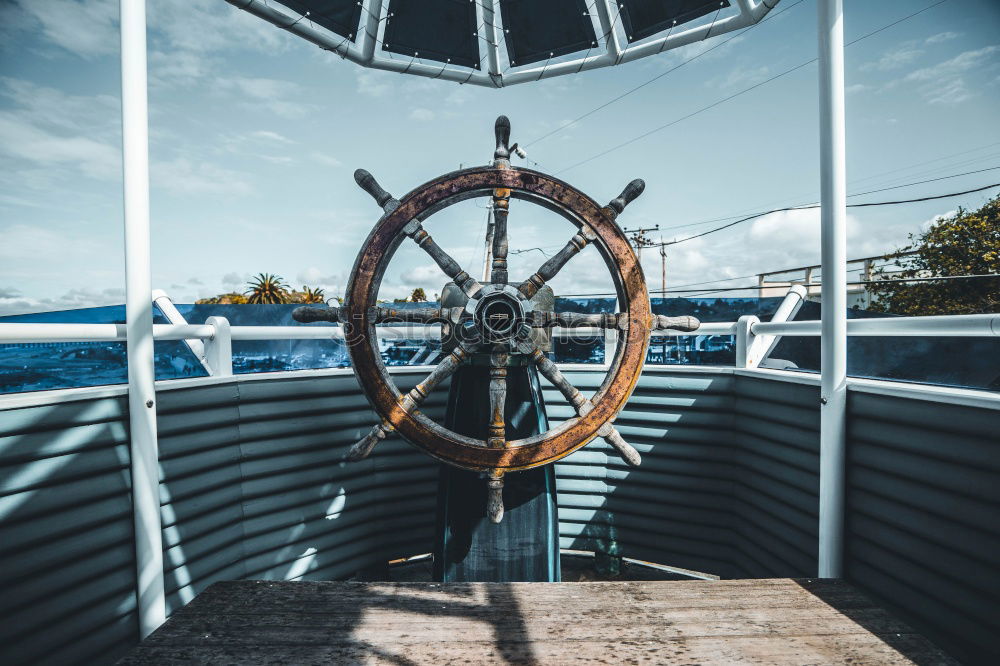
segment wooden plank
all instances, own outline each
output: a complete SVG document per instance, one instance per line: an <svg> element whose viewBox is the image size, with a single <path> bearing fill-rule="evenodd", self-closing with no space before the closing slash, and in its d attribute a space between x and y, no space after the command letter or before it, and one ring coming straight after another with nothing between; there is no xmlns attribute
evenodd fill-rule
<svg viewBox="0 0 1000 666"><path fill-rule="evenodd" d="M955 662L852 587L840 581L769 579L764 580L564 583L483 583L457 584L235 581L215 584L178 612L120 664L214 663L394 663L398 664L515 663L520 664L639 663L898 664Z"/></svg>

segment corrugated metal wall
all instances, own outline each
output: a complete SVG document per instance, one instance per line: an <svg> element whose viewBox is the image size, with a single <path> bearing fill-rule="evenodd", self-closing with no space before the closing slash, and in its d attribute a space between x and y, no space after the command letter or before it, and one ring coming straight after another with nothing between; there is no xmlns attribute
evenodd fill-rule
<svg viewBox="0 0 1000 666"><path fill-rule="evenodd" d="M347 448L370 428L374 419L351 374L305 372L271 377L241 377L228 382L197 381L159 393L166 582L169 607L177 608L214 580L235 578L338 579L386 559L432 551L437 465L430 458L396 439L384 442L367 462L347 465L340 462ZM557 464L561 546L602 551L614 543L622 555L732 577L815 575L818 480L818 390L814 384L780 381L725 369L648 369L616 426L644 455L643 467L629 470L604 442L595 442ZM135 643L134 582L126 406L121 396L0 410L0 625L0 662L107 662ZM964 643L985 651L997 629L996 600L1000 595L998 506L997 411L850 391L848 569L850 579L888 601L949 647ZM573 368L566 372L581 390L594 390L602 378L599 370ZM547 388L544 395L553 425L572 415L562 397ZM425 406L431 416L443 414L446 391L438 391ZM404 391L425 372L408 370L395 375Z"/></svg>
<svg viewBox="0 0 1000 666"><path fill-rule="evenodd" d="M159 429L162 474L161 495L168 609L178 608L215 580L246 577L276 579L338 579L393 556L430 552L433 533L437 466L430 458L398 440L386 440L365 463L346 465L340 462L348 447L369 430L375 419L351 374L323 377L304 372L301 377L244 379L159 392ZM126 401L119 396L0 411L0 624L0 663L99 663L112 661L137 642ZM424 404L428 415L443 417L446 391L439 391ZM393 373L402 391L411 387L426 371Z"/></svg>
<svg viewBox="0 0 1000 666"><path fill-rule="evenodd" d="M849 579L902 612L919 629L957 655L978 663L1000 663L1000 509L1000 410L851 391L849 402L846 575Z"/></svg>
<svg viewBox="0 0 1000 666"><path fill-rule="evenodd" d="M738 441L733 418L735 377L730 373L646 370L643 374L633 396L615 423L621 434L644 456L641 468L629 469L602 439L594 442L556 464L561 542L563 548L605 550L613 539L623 555L726 576L737 576L740 571L735 555L732 536L734 525L733 484L738 472L734 464ZM543 393L551 422L556 423L572 415L571 408L550 388ZM595 391L603 375L592 371L569 373L570 380L584 393Z"/></svg>
<svg viewBox="0 0 1000 666"><path fill-rule="evenodd" d="M34 663L99 662L132 646L137 636L133 533L129 491L129 456L125 418L127 407L122 398L107 398L0 411L0 592L0 663Z"/></svg>

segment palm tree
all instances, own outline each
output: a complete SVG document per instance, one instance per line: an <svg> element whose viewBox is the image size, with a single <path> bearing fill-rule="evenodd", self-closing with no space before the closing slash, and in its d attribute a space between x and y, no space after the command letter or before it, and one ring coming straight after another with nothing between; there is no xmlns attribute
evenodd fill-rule
<svg viewBox="0 0 1000 666"><path fill-rule="evenodd" d="M261 273L248 283L248 288L245 292L248 296L248 304L282 304L288 302L288 289L282 278L272 274Z"/></svg>
<svg viewBox="0 0 1000 666"><path fill-rule="evenodd" d="M321 304L326 302L323 288L310 288L304 285L303 284L302 293L302 303L309 304Z"/></svg>

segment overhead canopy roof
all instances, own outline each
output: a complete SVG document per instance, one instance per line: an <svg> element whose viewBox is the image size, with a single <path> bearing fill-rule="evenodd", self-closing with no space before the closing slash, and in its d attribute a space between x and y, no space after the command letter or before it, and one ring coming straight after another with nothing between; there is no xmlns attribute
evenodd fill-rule
<svg viewBox="0 0 1000 666"><path fill-rule="evenodd" d="M762 19L779 0L271 0L225 0L322 47L364 66L492 87L499 87L600 67L616 65L751 25Z"/></svg>

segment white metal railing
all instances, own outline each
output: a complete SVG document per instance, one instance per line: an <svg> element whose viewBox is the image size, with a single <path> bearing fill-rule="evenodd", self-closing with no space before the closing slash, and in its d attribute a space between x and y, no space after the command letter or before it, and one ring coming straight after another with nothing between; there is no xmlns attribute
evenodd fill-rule
<svg viewBox="0 0 1000 666"><path fill-rule="evenodd" d="M230 350L232 341L297 340L344 340L341 326L231 326L224 317L212 317L204 324L171 323L153 325L154 340L201 342L200 354L193 345L192 349L201 362L220 344ZM783 321L795 311L792 290L771 321L764 322L753 316L743 316L736 322L704 322L696 332L658 331L655 336L736 335L737 367L758 367L782 336L821 336L821 321ZM973 315L894 317L847 320L848 336L894 336L983 337L1000 336L1000 314L977 314ZM126 340L126 324L46 323L0 323L0 344L86 342L120 342ZM438 340L441 334L440 326L414 324L377 326L379 339L422 340ZM590 339L604 335L607 330L589 327L553 329L554 337L561 339Z"/></svg>

